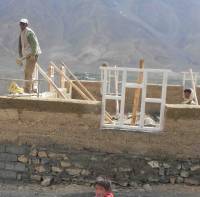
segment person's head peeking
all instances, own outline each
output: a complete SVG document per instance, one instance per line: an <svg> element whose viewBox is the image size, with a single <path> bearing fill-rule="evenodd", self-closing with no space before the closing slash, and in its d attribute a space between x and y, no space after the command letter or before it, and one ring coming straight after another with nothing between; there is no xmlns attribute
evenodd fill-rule
<svg viewBox="0 0 200 197"><path fill-rule="evenodd" d="M26 30L26 28L28 25L28 20L26 19L21 19L19 23L21 31L23 31L25 28Z"/></svg>
<svg viewBox="0 0 200 197"><path fill-rule="evenodd" d="M184 91L184 95L185 99L190 99L192 91L191 89L185 89Z"/></svg>
<svg viewBox="0 0 200 197"><path fill-rule="evenodd" d="M109 179L102 177L98 177L96 180L94 187L95 185L95 189L96 197L104 197L107 193L111 192L111 181Z"/></svg>

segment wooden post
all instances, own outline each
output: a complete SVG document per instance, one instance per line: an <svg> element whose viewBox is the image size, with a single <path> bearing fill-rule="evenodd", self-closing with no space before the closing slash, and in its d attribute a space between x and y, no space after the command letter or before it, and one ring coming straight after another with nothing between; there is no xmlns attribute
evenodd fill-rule
<svg viewBox="0 0 200 197"><path fill-rule="evenodd" d="M77 85L79 85L80 90L88 97L89 97L90 100L97 101L95 97L88 91L86 87L84 87L82 83L78 79L71 71L67 66L68 65L65 65L62 61L62 64L70 75L72 76L75 81L76 83L77 81ZM110 123L111 121L112 123L112 116L107 112L106 111L106 115Z"/></svg>
<svg viewBox="0 0 200 197"><path fill-rule="evenodd" d="M62 73L60 69L51 61L50 63L60 75L64 75L62 76L64 77L66 81L68 81L71 86L78 92L83 99L92 101L96 101L96 100L93 95L89 92L73 74L69 69L64 63L62 63L63 65L66 69L78 83L79 87L75 84L73 82L66 74ZM108 121L112 123L112 118L111 116L107 111L106 114ZM85 94L86 91L87 95ZM85 92L83 92L84 90ZM81 88L83 89L80 89Z"/></svg>
<svg viewBox="0 0 200 197"><path fill-rule="evenodd" d="M40 66L37 62L36 64L36 68L37 67L40 74L46 79L49 84L50 85L51 85L54 90L55 88L55 90L58 94L59 95L64 99L68 99L67 98L59 89L54 82L46 73Z"/></svg>
<svg viewBox="0 0 200 197"><path fill-rule="evenodd" d="M136 88L134 91L133 103L132 114L132 118L131 125L135 125L136 123L137 117L137 113L139 105L140 98L141 92L141 88ZM140 84L143 82L143 71L141 72L139 72L138 79L137 78L137 83ZM144 61L142 58L140 61L139 67L142 71L144 68Z"/></svg>
<svg viewBox="0 0 200 197"><path fill-rule="evenodd" d="M65 65L62 61L62 64L70 75L72 76L74 80L80 88L82 92L92 100L96 101L95 97L88 91L86 87L84 87L82 83L78 79L71 71L68 67L69 66Z"/></svg>
<svg viewBox="0 0 200 197"><path fill-rule="evenodd" d="M102 90L103 88L104 74L103 70L100 69L101 73L101 84L100 93L102 96L103 92ZM103 67L107 67L109 66L105 63L103 63L100 67L100 68Z"/></svg>
<svg viewBox="0 0 200 197"><path fill-rule="evenodd" d="M60 86L61 88L65 88L65 81L66 81L64 77L65 73L66 75L66 70L64 66L61 66L61 72L64 74L60 75Z"/></svg>
<svg viewBox="0 0 200 197"><path fill-rule="evenodd" d="M48 71L48 76L53 82L54 80L54 67L53 66L49 64ZM48 88L49 92L53 92L54 88L50 82L48 82Z"/></svg>
<svg viewBox="0 0 200 197"><path fill-rule="evenodd" d="M55 68L56 72L58 72L60 75L64 75L62 76L66 79L65 80L69 82L75 90L79 93L82 98L86 100L90 100L88 96L83 93L78 86L74 84L70 78L65 74L52 62L49 63Z"/></svg>

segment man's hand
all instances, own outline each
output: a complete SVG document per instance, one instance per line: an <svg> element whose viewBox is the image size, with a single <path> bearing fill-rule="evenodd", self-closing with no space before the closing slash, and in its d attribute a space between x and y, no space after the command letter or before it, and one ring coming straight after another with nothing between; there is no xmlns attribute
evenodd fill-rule
<svg viewBox="0 0 200 197"><path fill-rule="evenodd" d="M21 58L16 58L16 64L22 66L23 66L23 63Z"/></svg>
<svg viewBox="0 0 200 197"><path fill-rule="evenodd" d="M26 56L27 59L31 57L33 55L31 53L27 55Z"/></svg>
<svg viewBox="0 0 200 197"><path fill-rule="evenodd" d="M31 54L30 54L25 57L31 61L35 61L35 55Z"/></svg>

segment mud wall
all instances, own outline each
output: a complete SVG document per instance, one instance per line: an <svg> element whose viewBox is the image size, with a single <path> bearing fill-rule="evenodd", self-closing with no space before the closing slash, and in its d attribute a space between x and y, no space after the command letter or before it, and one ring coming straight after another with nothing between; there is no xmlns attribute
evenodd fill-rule
<svg viewBox="0 0 200 197"><path fill-rule="evenodd" d="M179 104L183 101L182 96L183 98L183 90L182 86L168 86L167 89L167 96L166 103L169 104ZM87 89L94 95L97 100L101 101L101 95L100 90L101 86L100 82L96 82L82 81L82 82ZM147 88L147 97L152 98L160 98L161 96L161 87L157 85L149 85ZM126 94L126 98L125 111L127 112L131 112L132 110L134 92L133 89L131 89L127 88ZM146 112L151 114L154 113L158 113L159 111L159 105L155 104L147 104L146 107ZM115 101L111 101L109 102L108 103L107 110L110 112L114 113L115 112L115 108L116 106ZM80 98L76 91L74 89L73 92L73 98ZM197 88L197 94L199 101L200 99L200 88Z"/></svg>
<svg viewBox="0 0 200 197"><path fill-rule="evenodd" d="M0 143L9 142L20 144L32 144L41 146L53 144L60 144L68 148L80 150L88 149L92 151L96 151L114 153L127 153L146 156L167 156L181 158L199 158L200 154L198 150L200 149L200 145L199 141L200 133L199 127L200 123L200 111L199 107L184 105L167 105L165 113L165 131L158 133L133 132L109 130L100 130L101 103L99 102L78 101L76 100L59 102L56 100L37 100L5 98L1 97L0 100Z"/></svg>

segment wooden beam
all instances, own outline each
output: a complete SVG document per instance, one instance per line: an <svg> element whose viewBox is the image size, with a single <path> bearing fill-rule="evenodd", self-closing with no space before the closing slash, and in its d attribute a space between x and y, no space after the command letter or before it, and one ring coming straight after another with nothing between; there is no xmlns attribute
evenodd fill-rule
<svg viewBox="0 0 200 197"><path fill-rule="evenodd" d="M54 80L54 67L51 65L49 65L48 70L48 76L53 82ZM48 82L48 88L49 92L53 92L54 88L50 82Z"/></svg>
<svg viewBox="0 0 200 197"><path fill-rule="evenodd" d="M131 125L135 125L136 123L137 117L137 113L140 101L141 89L142 88L136 88L134 91L133 103L132 112L132 118ZM137 83L140 84L143 82L143 72L139 72L138 76ZM143 70L144 68L144 61L142 58L140 61L139 68Z"/></svg>
<svg viewBox="0 0 200 197"><path fill-rule="evenodd" d="M61 75L60 78L60 86L61 88L65 88L65 83L66 81L63 75ZM61 66L61 71L64 73L62 74L66 74L66 70L64 66Z"/></svg>
<svg viewBox="0 0 200 197"><path fill-rule="evenodd" d="M48 78L48 76L45 72L40 66L37 62L36 64L36 68L37 67L40 73L52 86L56 91L62 98L67 99L67 97L63 94L52 80L49 76Z"/></svg>
<svg viewBox="0 0 200 197"><path fill-rule="evenodd" d="M78 79L71 71L67 66L66 64L62 62L62 64L70 75L72 76L75 81L80 87L84 93L86 93L87 96L90 97L91 100L96 101L96 98L89 92L85 86L83 86L83 85Z"/></svg>
<svg viewBox="0 0 200 197"><path fill-rule="evenodd" d="M69 82L72 86L80 95L83 99L88 100L92 100L86 95L85 94L85 93L81 91L79 87L73 83L71 79L64 73L51 61L50 63L53 67L54 65L54 67L56 71L57 72L61 75L64 75L62 76L66 79L65 80Z"/></svg>
<svg viewBox="0 0 200 197"><path fill-rule="evenodd" d="M80 81L79 79L78 81L78 79L71 71L63 61L62 64L64 67L65 65L65 67L67 71L74 79L80 87L81 89L82 87L82 91L83 91L87 94L88 98L89 96L91 100L96 101L97 101L95 97L91 94L85 86L83 86L83 85ZM107 112L106 111L106 115L108 118L109 122L112 121L112 116Z"/></svg>
<svg viewBox="0 0 200 197"><path fill-rule="evenodd" d="M61 64L65 65L66 70L69 72L69 73L75 80L80 87L79 87L73 83L73 81L67 76L66 75L66 74L61 73L60 69L51 61L50 64L52 64L56 70L58 72L64 76L64 77L71 85L81 96L83 99L93 101L97 101L93 95L87 90L77 78L64 63ZM107 111L106 113L106 118L111 124L112 122L112 117Z"/></svg>

